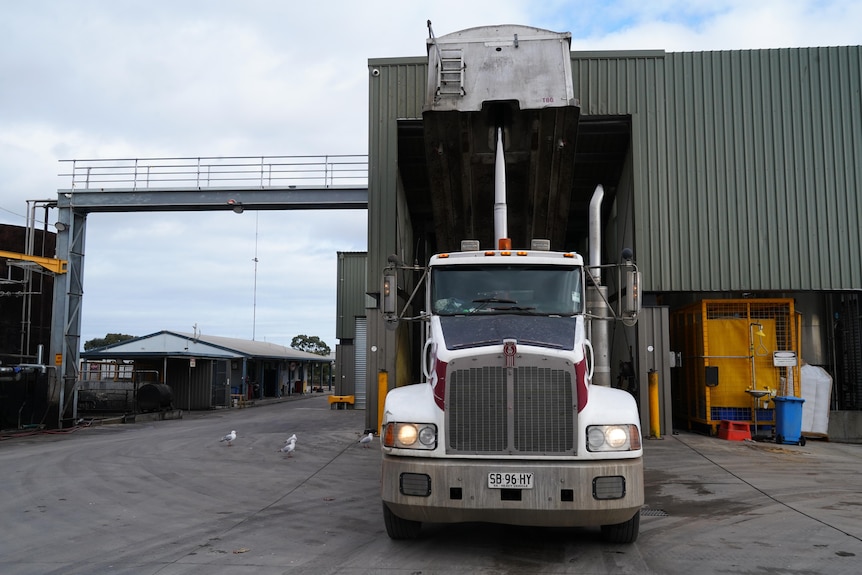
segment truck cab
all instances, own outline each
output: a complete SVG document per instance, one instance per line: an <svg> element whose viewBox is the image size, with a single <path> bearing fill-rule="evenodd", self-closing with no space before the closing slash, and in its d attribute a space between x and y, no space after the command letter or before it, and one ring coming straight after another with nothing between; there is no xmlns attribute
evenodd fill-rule
<svg viewBox="0 0 862 575"><path fill-rule="evenodd" d="M424 382L391 390L386 397L381 435L383 448L382 491L384 517L389 536L398 539L416 537L423 522L457 522L474 521L537 526L600 526L608 541L629 542L637 538L640 508L643 504L642 450L638 411L634 399L624 391L591 384L593 362L591 341L587 338L585 286L587 278L581 255L571 252L495 249L438 254L431 258L426 291L427 335L422 353Z"/></svg>

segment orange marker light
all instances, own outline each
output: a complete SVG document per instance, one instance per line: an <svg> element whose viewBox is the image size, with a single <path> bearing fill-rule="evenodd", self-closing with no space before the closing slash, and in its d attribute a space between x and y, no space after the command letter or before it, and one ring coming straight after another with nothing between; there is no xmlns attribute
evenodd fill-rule
<svg viewBox="0 0 862 575"><path fill-rule="evenodd" d="M389 423L385 426L384 431L383 444L387 447L391 447L395 445L394 432L395 424Z"/></svg>

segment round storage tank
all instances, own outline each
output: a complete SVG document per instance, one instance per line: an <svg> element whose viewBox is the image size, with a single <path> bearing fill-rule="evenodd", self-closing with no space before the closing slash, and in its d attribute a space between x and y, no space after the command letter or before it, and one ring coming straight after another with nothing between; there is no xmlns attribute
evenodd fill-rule
<svg viewBox="0 0 862 575"><path fill-rule="evenodd" d="M140 387L137 393L137 402L139 411L145 412L162 410L170 407L172 403L172 389L168 384L149 383Z"/></svg>

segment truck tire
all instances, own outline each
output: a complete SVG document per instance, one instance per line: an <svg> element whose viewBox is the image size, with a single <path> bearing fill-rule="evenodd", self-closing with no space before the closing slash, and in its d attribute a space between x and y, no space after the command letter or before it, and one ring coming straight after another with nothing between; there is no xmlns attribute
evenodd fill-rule
<svg viewBox="0 0 862 575"><path fill-rule="evenodd" d="M636 512L631 519L622 523L601 526L602 535L606 542L611 543L628 544L633 543L637 540L639 532L639 526L640 512Z"/></svg>
<svg viewBox="0 0 862 575"><path fill-rule="evenodd" d="M383 512L386 529L388 536L394 540L400 540L415 539L418 535L421 529L421 522L417 521L403 519L394 514L384 502L383 505Z"/></svg>

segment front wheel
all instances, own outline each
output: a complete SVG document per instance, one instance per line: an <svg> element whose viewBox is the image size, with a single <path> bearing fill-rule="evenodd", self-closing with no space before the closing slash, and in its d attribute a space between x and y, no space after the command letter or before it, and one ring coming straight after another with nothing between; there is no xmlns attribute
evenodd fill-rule
<svg viewBox="0 0 862 575"><path fill-rule="evenodd" d="M633 543L637 540L639 532L639 525L640 513L639 511L634 514L632 518L627 521L618 524L604 525L601 526L602 535L606 542L611 543L628 544Z"/></svg>
<svg viewBox="0 0 862 575"><path fill-rule="evenodd" d="M415 539L418 535L421 529L421 522L401 518L394 514L383 501L383 513L386 530L389 537L394 540L398 540Z"/></svg>

